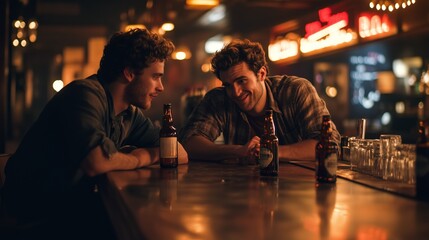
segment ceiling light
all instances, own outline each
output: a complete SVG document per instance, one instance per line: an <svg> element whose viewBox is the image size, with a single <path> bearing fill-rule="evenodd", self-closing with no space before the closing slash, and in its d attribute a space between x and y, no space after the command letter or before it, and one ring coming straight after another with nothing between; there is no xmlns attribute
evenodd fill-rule
<svg viewBox="0 0 429 240"><path fill-rule="evenodd" d="M175 27L175 25L174 24L170 22L168 22L164 23L161 27L164 31L172 31Z"/></svg>
<svg viewBox="0 0 429 240"><path fill-rule="evenodd" d="M405 8L410 5L415 4L416 0L392 0L388 1L384 0L371 0L369 4L369 7L372 9L380 10L385 11L389 11L391 12L400 8L400 6L403 8Z"/></svg>
<svg viewBox="0 0 429 240"><path fill-rule="evenodd" d="M206 12L199 20L200 24L201 24L204 26L210 25L214 23L219 22L226 17L226 8L224 5L220 5L218 6L213 8Z"/></svg>
<svg viewBox="0 0 429 240"><path fill-rule="evenodd" d="M218 5L219 4L219 0L186 0L186 6L193 7L213 7Z"/></svg>

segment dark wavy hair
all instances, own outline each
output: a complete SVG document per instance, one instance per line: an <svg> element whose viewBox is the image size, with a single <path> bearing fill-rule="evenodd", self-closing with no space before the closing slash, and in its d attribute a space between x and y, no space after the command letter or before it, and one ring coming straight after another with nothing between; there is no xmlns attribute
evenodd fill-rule
<svg viewBox="0 0 429 240"><path fill-rule="evenodd" d="M222 49L216 52L211 61L211 65L213 73L220 79L220 72L228 70L231 67L243 62L247 63L249 69L253 71L256 75L261 67L265 66L268 74L268 68L265 56L265 52L262 47L260 43L256 42L252 42L247 39L242 40L236 39L233 40Z"/></svg>
<svg viewBox="0 0 429 240"><path fill-rule="evenodd" d="M100 79L104 82L108 83L113 82L116 78L122 74L123 70L127 67L131 68L134 72L140 72L150 64L156 61L163 61L168 59L175 48L174 44L170 41L155 33L152 33L145 29L135 29L128 31L115 33L104 48L103 55L100 61L100 66L97 73Z"/></svg>

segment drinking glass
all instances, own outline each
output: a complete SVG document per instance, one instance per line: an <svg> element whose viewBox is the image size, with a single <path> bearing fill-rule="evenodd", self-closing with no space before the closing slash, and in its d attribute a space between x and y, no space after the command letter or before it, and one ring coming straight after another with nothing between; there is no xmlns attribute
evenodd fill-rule
<svg viewBox="0 0 429 240"><path fill-rule="evenodd" d="M414 175L415 168L415 164L416 156L415 149L416 149L414 144L401 144L397 146L397 152L396 150L397 159L393 160L395 161L394 168L395 168L394 173L394 178L395 180L411 184L415 183L415 173Z"/></svg>
<svg viewBox="0 0 429 240"><path fill-rule="evenodd" d="M360 139L357 139L353 137L352 136L349 140L350 156L350 169L354 171L358 170L357 169L357 164L359 160L359 149Z"/></svg>
<svg viewBox="0 0 429 240"><path fill-rule="evenodd" d="M382 178L385 180L394 180L394 159L396 159L397 158L396 149L397 146L402 143L402 140L400 135L387 134L384 134L380 135L380 156L381 164L380 164L382 171Z"/></svg>

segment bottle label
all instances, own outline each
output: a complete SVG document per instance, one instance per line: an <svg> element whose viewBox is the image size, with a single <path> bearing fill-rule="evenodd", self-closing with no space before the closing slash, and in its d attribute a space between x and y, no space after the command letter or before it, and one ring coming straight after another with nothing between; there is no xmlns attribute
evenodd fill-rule
<svg viewBox="0 0 429 240"><path fill-rule="evenodd" d="M260 168L265 168L272 162L273 158L273 154L271 150L267 148L261 148L260 151L260 157L259 162Z"/></svg>
<svg viewBox="0 0 429 240"><path fill-rule="evenodd" d="M160 139L160 158L177 158L178 156L178 150L177 137L163 137L161 138Z"/></svg>
<svg viewBox="0 0 429 240"><path fill-rule="evenodd" d="M336 175L337 167L337 159L338 161L337 155L336 153L332 153L328 155L327 154L325 161L324 160L325 167L327 171L331 176L335 176Z"/></svg>

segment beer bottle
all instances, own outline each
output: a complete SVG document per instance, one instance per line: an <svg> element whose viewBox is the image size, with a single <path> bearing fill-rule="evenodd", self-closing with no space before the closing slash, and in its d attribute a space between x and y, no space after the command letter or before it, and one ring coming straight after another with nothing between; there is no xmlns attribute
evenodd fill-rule
<svg viewBox="0 0 429 240"><path fill-rule="evenodd" d="M320 138L316 146L316 178L317 182L332 183L336 183L336 176L338 156L339 152L338 150L338 146L331 138L332 131L331 124L331 119L330 115L324 115L322 118L322 122Z"/></svg>
<svg viewBox="0 0 429 240"><path fill-rule="evenodd" d="M164 168L176 168L178 164L178 151L177 132L175 127L173 126L172 107L171 103L167 103L169 104L164 104L164 114L162 122L162 127L160 131L160 166Z"/></svg>
<svg viewBox="0 0 429 240"><path fill-rule="evenodd" d="M265 176L278 176L279 163L278 154L278 139L275 133L275 128L273 118L273 110L265 110L264 127L264 132L260 139L259 165L260 169L260 175Z"/></svg>
<svg viewBox="0 0 429 240"><path fill-rule="evenodd" d="M423 200L429 200L429 143L427 139L426 131L427 125L426 121L422 120L419 120L418 139L416 145L416 163L415 167L416 185L416 197Z"/></svg>

